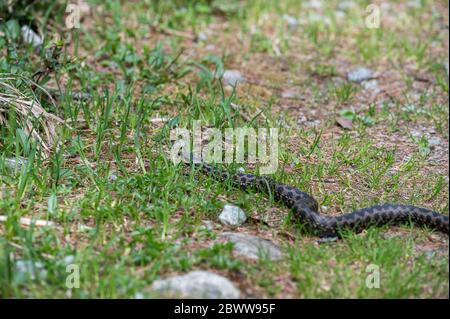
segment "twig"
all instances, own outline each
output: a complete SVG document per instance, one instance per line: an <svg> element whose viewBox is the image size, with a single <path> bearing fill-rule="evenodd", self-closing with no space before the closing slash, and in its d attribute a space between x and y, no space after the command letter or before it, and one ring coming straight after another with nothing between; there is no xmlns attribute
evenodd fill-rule
<svg viewBox="0 0 450 319"><path fill-rule="evenodd" d="M185 38L190 40L195 41L197 37L196 36L191 34L191 33L179 31L167 28L159 27L161 26L153 26L152 29L156 32L162 33L166 35L173 36L177 36Z"/></svg>
<svg viewBox="0 0 450 319"><path fill-rule="evenodd" d="M39 219L35 220L26 217L22 217L19 219L19 223L22 225L27 226L33 225L41 227L46 226L54 226L54 223L50 221L40 220ZM5 222L8 220L8 216L4 215L0 215L0 222Z"/></svg>
<svg viewBox="0 0 450 319"><path fill-rule="evenodd" d="M234 103L230 103L230 107L235 111L239 113L241 117L245 119L246 121L250 122L257 116L261 114L261 115L265 120L266 118L264 114L263 114L261 110L257 109L257 110L256 114L252 117L241 111L242 109L242 107Z"/></svg>

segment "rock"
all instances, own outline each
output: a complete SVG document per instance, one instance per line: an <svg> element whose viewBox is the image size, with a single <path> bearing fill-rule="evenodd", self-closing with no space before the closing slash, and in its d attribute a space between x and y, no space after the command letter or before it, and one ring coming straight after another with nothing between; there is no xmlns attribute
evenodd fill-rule
<svg viewBox="0 0 450 319"><path fill-rule="evenodd" d="M299 22L295 17L285 14L284 16L283 14L283 18L287 23L288 27L293 29L299 26Z"/></svg>
<svg viewBox="0 0 450 319"><path fill-rule="evenodd" d="M292 89L286 89L281 92L281 96L282 98L291 99L301 99L302 97L296 90Z"/></svg>
<svg viewBox="0 0 450 319"><path fill-rule="evenodd" d="M319 0L310 0L309 2L305 2L304 5L307 8L320 9L322 6L322 2Z"/></svg>
<svg viewBox="0 0 450 319"><path fill-rule="evenodd" d="M318 127L321 123L321 121L319 120L308 120L310 121L306 122L307 125L311 127Z"/></svg>
<svg viewBox="0 0 450 319"><path fill-rule="evenodd" d="M419 0L410 0L407 2L407 6L413 8L420 8L421 6L421 1Z"/></svg>
<svg viewBox="0 0 450 319"><path fill-rule="evenodd" d="M307 117L303 114L302 114L299 116L298 123L302 124L308 122L308 121Z"/></svg>
<svg viewBox="0 0 450 319"><path fill-rule="evenodd" d="M356 7L356 3L353 1L347 0L349 1L340 1L337 6L338 9L341 10L348 10Z"/></svg>
<svg viewBox="0 0 450 319"><path fill-rule="evenodd" d="M432 137L428 139L428 146L433 149L437 146L442 144L442 142L440 138L436 137Z"/></svg>
<svg viewBox="0 0 450 319"><path fill-rule="evenodd" d="M235 86L246 81L246 79L239 70L225 70L223 74L223 79L226 85Z"/></svg>
<svg viewBox="0 0 450 319"><path fill-rule="evenodd" d="M238 254L246 257L252 259L258 259L261 257L266 257L273 260L277 260L282 257L282 253L278 246L272 242L255 236L244 234L232 232L225 232L219 235L221 239L227 241L234 243L234 252Z"/></svg>
<svg viewBox="0 0 450 319"><path fill-rule="evenodd" d="M201 230L205 230L212 231L214 228L214 224L213 222L208 220L204 220L203 222L202 220L202 225L200 227Z"/></svg>
<svg viewBox="0 0 450 319"><path fill-rule="evenodd" d="M223 224L233 226L238 226L242 224L246 221L247 218L245 212L237 206L229 205L228 204L224 206L223 210L219 216L219 219Z"/></svg>
<svg viewBox="0 0 450 319"><path fill-rule="evenodd" d="M242 167L240 167L236 170L240 173L245 173L245 169Z"/></svg>
<svg viewBox="0 0 450 319"><path fill-rule="evenodd" d="M424 256L428 259L433 259L435 258L437 254L436 251L425 251Z"/></svg>
<svg viewBox="0 0 450 319"><path fill-rule="evenodd" d="M382 91L382 90L379 86L378 81L374 79L371 80L363 81L361 84L364 89L371 92L374 95L376 95Z"/></svg>
<svg viewBox="0 0 450 319"><path fill-rule="evenodd" d="M446 72L447 77L449 77L449 63L447 62L445 63L444 64L444 68Z"/></svg>
<svg viewBox="0 0 450 319"><path fill-rule="evenodd" d="M434 249L428 250L430 249L425 250L417 249L416 247L416 256L418 257L422 255L424 257L428 260L444 259L448 259L448 249L444 248L440 248Z"/></svg>
<svg viewBox="0 0 450 319"><path fill-rule="evenodd" d="M19 170L21 169L23 165L27 165L28 161L26 159L20 158L5 158L5 164L7 168L13 170L17 168Z"/></svg>
<svg viewBox="0 0 450 319"><path fill-rule="evenodd" d="M226 299L235 299L240 297L240 292L231 281L224 277L208 271L192 271L187 274L154 281L151 287L154 291L158 292L168 297L177 297L198 299L202 298L215 299L221 298Z"/></svg>
<svg viewBox="0 0 450 319"><path fill-rule="evenodd" d="M116 175L113 173L111 173L108 177L108 181L111 182L115 182L117 179L118 178L117 175Z"/></svg>
<svg viewBox="0 0 450 319"><path fill-rule="evenodd" d="M344 11L338 10L335 13L335 17L338 19L342 19L346 17L346 13Z"/></svg>
<svg viewBox="0 0 450 319"><path fill-rule="evenodd" d="M34 280L37 278L41 280L45 280L47 276L47 272L44 267L44 265L40 262L34 262L30 260L17 260L15 264L16 271L14 275L17 281L25 281L28 279Z"/></svg>
<svg viewBox="0 0 450 319"><path fill-rule="evenodd" d="M373 78L373 72L370 70L366 68L362 67L358 68L357 68L347 73L347 77L348 81L353 82L359 83L363 81L369 80Z"/></svg>
<svg viewBox="0 0 450 319"><path fill-rule="evenodd" d="M144 294L140 292L136 292L134 296L134 299L145 299L145 298Z"/></svg>
<svg viewBox="0 0 450 319"><path fill-rule="evenodd" d="M34 48L38 49L42 46L43 42L42 38L36 33L28 26L24 24L21 28L21 32L24 43L25 42L32 45Z"/></svg>
<svg viewBox="0 0 450 319"><path fill-rule="evenodd" d="M64 257L62 261L60 262L65 266L66 266L74 263L75 259L75 256L71 255L67 255L69 256Z"/></svg>
<svg viewBox="0 0 450 319"><path fill-rule="evenodd" d="M200 41L206 41L208 38L207 34L204 32L202 31L197 34L197 39Z"/></svg>

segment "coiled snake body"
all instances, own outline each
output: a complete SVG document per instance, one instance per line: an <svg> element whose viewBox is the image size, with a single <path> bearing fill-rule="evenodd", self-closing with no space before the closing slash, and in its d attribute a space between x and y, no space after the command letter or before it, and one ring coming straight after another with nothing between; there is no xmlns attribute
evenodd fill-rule
<svg viewBox="0 0 450 319"><path fill-rule="evenodd" d="M388 224L402 224L410 221L420 226L425 226L431 229L437 230L448 235L449 231L449 216L438 213L428 209L410 205L392 204L384 204L360 209L348 214L337 216L328 216L320 214L318 210L319 207L317 201L310 195L291 186L280 184L268 177L242 173L231 174L226 171L221 170L202 162L193 164L198 167L205 173L219 180L231 180L232 183L242 189L246 190L250 188L266 192L272 193L275 199L284 203L288 208L292 208L295 217L304 225L314 233L322 237L340 237L341 230L350 230L355 232L359 232L371 226L380 226Z"/></svg>

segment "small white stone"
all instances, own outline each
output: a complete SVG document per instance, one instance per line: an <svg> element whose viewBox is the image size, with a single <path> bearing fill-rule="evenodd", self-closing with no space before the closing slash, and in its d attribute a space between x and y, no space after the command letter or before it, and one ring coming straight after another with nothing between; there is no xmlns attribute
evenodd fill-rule
<svg viewBox="0 0 450 319"><path fill-rule="evenodd" d="M223 210L219 216L219 219L223 224L233 226L238 226L242 224L246 221L247 218L245 212L240 208L236 206L230 205L229 206L228 204L224 206Z"/></svg>
<svg viewBox="0 0 450 319"><path fill-rule="evenodd" d="M299 25L299 21L294 17L286 14L284 16L283 14L283 19L286 21L289 28L295 28Z"/></svg>
<svg viewBox="0 0 450 319"><path fill-rule="evenodd" d="M71 255L69 255L63 258L65 259L62 260L62 264L66 266L74 263L75 259L75 256Z"/></svg>
<svg viewBox="0 0 450 319"><path fill-rule="evenodd" d="M17 167L19 170L23 167L21 166L27 165L28 161L26 159L22 158L5 158L5 163L6 167L12 170L13 170Z"/></svg>
<svg viewBox="0 0 450 319"><path fill-rule="evenodd" d="M340 1L337 6L338 9L343 10L348 10L354 8L356 5L357 4L353 1Z"/></svg>
<svg viewBox="0 0 450 319"><path fill-rule="evenodd" d="M29 27L27 25L23 25L21 29L22 39L23 37L24 42L31 44L37 49L38 49L42 46L43 42L42 38Z"/></svg>
<svg viewBox="0 0 450 319"><path fill-rule="evenodd" d="M187 274L154 281L151 287L153 290L167 296L174 297L192 298L197 299L202 298L215 299L219 298L230 299L235 299L240 297L240 292L231 281L224 277L208 271L192 271Z"/></svg>
<svg viewBox="0 0 450 319"><path fill-rule="evenodd" d="M40 262L34 262L30 260L20 260L16 261L15 266L17 271L15 276L24 276L34 280L36 279L36 274L38 279L45 280L46 276L47 276L47 272L44 267L44 265Z"/></svg>
<svg viewBox="0 0 450 319"><path fill-rule="evenodd" d="M207 34L204 32L202 31L198 33L197 36L198 40L201 41L206 41L208 38Z"/></svg>
<svg viewBox="0 0 450 319"><path fill-rule="evenodd" d="M352 82L356 82L359 83L363 81L371 79L373 77L373 73L372 71L368 69L363 67L360 67L348 72L347 77L348 81Z"/></svg>
<svg viewBox="0 0 450 319"><path fill-rule="evenodd" d="M338 19L342 19L346 17L346 13L343 11L339 10L335 12L335 17Z"/></svg>
<svg viewBox="0 0 450 319"><path fill-rule="evenodd" d="M378 82L377 80L373 79L371 80L363 81L361 84L364 89L369 90L375 90L379 89Z"/></svg>
<svg viewBox="0 0 450 319"><path fill-rule="evenodd" d="M203 222L202 220L202 226L201 224L200 229L205 230L212 231L214 228L214 224L213 222L208 220L204 220Z"/></svg>
<svg viewBox="0 0 450 319"><path fill-rule="evenodd" d="M108 181L111 182L115 182L117 179L118 178L117 175L116 175L113 173L111 173L108 177Z"/></svg>
<svg viewBox="0 0 450 319"><path fill-rule="evenodd" d="M225 70L223 74L223 78L224 82L226 85L235 86L246 81L246 79L239 70Z"/></svg>
<svg viewBox="0 0 450 319"><path fill-rule="evenodd" d="M136 292L134 296L134 299L143 299L145 298L144 294L140 292Z"/></svg>
<svg viewBox="0 0 450 319"><path fill-rule="evenodd" d="M320 9L322 6L322 1L318 0L312 0L310 1L305 3L305 7L313 8L316 9Z"/></svg>
<svg viewBox="0 0 450 319"><path fill-rule="evenodd" d="M419 0L409 0L407 3L408 7L415 8L420 8L421 6L421 1Z"/></svg>
<svg viewBox="0 0 450 319"><path fill-rule="evenodd" d="M228 241L234 243L234 252L239 255L243 256L250 259L258 259L261 257L266 257L272 260L277 260L282 258L282 253L279 247L271 241L264 239L251 235L233 232L225 232L220 235L220 239Z"/></svg>
<svg viewBox="0 0 450 319"><path fill-rule="evenodd" d="M432 137L428 139L428 144L431 148L435 148L437 146L442 144L442 142L440 138L436 137Z"/></svg>
<svg viewBox="0 0 450 319"><path fill-rule="evenodd" d="M374 96L375 95L381 92L382 90L379 85L377 80L373 79L371 80L363 81L361 84L364 89L371 92Z"/></svg>

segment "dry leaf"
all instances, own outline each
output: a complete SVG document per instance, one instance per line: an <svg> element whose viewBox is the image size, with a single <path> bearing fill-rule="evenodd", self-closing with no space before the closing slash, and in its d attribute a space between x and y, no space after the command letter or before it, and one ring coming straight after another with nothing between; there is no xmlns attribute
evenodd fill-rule
<svg viewBox="0 0 450 319"><path fill-rule="evenodd" d="M342 117L338 117L336 120L337 124L343 128L345 129L349 129L349 130L353 128L352 122L353 121Z"/></svg>

